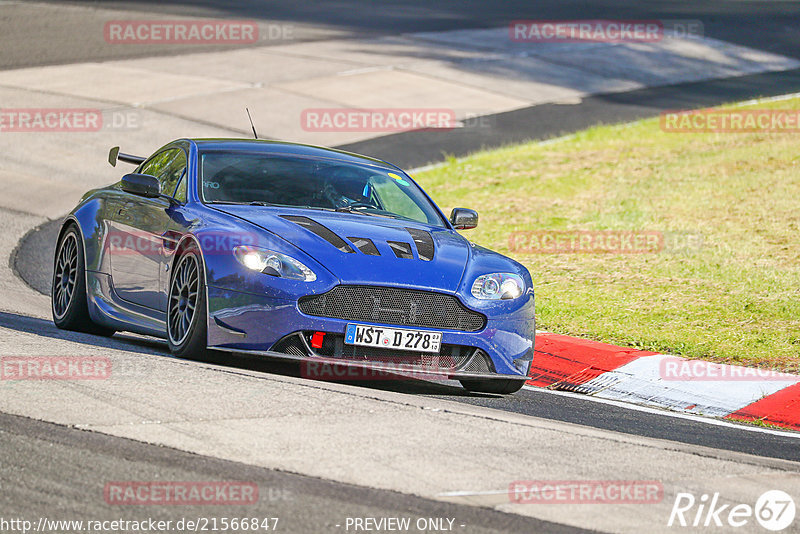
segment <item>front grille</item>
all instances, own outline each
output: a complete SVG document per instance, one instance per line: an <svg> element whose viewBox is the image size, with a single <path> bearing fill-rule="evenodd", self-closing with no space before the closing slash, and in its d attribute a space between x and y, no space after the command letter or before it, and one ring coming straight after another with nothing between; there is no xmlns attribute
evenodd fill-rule
<svg viewBox="0 0 800 534"><path fill-rule="evenodd" d="M371 362L405 366L416 366L441 370L452 370L460 367L466 363L476 350L471 347L443 344L439 353L429 353L344 344L344 336L328 333L324 338L321 349L314 349L317 355L332 358L340 358L353 361ZM307 333L310 339L311 333Z"/></svg>
<svg viewBox="0 0 800 534"><path fill-rule="evenodd" d="M361 321L391 325L415 326L472 332L482 330L487 322L485 316L466 308L453 296L432 292L394 288L341 285L324 294L300 298L299 307L302 312L308 315L333 318L351 321Z"/></svg>
<svg viewBox="0 0 800 534"><path fill-rule="evenodd" d="M395 366L399 369L412 367L436 371L485 374L495 372L493 363L484 351L469 346L442 344L439 353L430 353L344 344L344 335L332 333L325 333L320 347L312 348L316 331L294 332L283 338L274 345L271 350L298 357L320 357L358 362Z"/></svg>

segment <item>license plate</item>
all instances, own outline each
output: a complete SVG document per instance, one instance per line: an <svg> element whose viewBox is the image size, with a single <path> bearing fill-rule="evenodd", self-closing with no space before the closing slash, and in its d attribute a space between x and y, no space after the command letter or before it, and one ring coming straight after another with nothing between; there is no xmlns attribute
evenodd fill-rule
<svg viewBox="0 0 800 534"><path fill-rule="evenodd" d="M439 353L440 349L442 333L438 332L410 330L368 325L348 324L345 337L345 344L384 348L420 352Z"/></svg>

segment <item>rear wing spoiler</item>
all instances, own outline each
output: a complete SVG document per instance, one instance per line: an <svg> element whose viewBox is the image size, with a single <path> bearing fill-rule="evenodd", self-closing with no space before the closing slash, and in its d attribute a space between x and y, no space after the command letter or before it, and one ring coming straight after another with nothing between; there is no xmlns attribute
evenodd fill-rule
<svg viewBox="0 0 800 534"><path fill-rule="evenodd" d="M122 153L120 153L120 147L118 146L110 149L108 159L109 162L112 167L116 166L117 161L121 161L127 163L138 165L144 162L146 158L144 157L138 156Z"/></svg>

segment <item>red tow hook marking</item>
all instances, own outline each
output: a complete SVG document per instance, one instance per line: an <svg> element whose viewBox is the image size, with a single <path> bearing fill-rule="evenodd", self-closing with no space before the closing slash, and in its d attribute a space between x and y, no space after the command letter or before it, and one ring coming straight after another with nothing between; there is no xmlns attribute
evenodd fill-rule
<svg viewBox="0 0 800 534"><path fill-rule="evenodd" d="M323 348L322 347L325 334L324 332L315 332L311 339L311 347L317 349Z"/></svg>

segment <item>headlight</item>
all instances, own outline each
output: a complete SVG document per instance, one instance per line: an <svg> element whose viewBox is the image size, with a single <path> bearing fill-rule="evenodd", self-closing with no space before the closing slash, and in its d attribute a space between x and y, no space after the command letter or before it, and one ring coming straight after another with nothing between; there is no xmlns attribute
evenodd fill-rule
<svg viewBox="0 0 800 534"><path fill-rule="evenodd" d="M234 247L233 252L237 260L243 265L249 269L273 276L294 280L309 282L316 280L316 274L298 260L277 252L245 245Z"/></svg>
<svg viewBox="0 0 800 534"><path fill-rule="evenodd" d="M510 273L496 273L479 276L472 285L471 294L478 299L491 300L507 300L517 298L523 294L525 290L525 285L523 280L520 276Z"/></svg>

